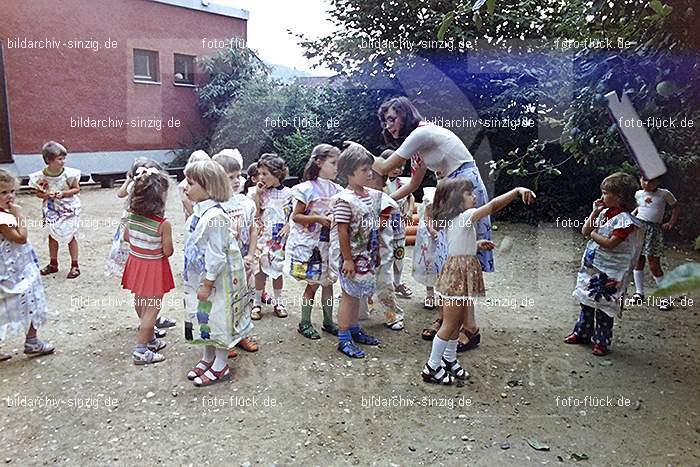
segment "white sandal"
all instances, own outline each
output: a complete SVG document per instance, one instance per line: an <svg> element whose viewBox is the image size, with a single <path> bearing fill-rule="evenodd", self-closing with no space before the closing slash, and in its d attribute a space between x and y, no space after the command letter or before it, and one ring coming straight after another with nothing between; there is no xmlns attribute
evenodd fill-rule
<svg viewBox="0 0 700 467"><path fill-rule="evenodd" d="M132 354L134 364L139 365L152 364L161 362L165 360L165 357L161 354L150 350L146 350L146 351L142 353L134 351Z"/></svg>
<svg viewBox="0 0 700 467"><path fill-rule="evenodd" d="M24 349L24 354L31 356L38 356L52 354L56 348L53 345L45 341L42 341L37 339L36 343L32 344L25 342Z"/></svg>

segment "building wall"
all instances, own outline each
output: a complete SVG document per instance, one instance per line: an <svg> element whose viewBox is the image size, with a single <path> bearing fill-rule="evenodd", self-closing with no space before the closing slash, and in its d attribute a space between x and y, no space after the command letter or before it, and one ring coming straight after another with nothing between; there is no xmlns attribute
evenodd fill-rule
<svg viewBox="0 0 700 467"><path fill-rule="evenodd" d="M3 0L3 12L0 30L4 51L13 154L39 153L43 142L53 139L63 142L70 152L113 151L177 148L191 140L191 133L198 134L203 128L193 87L173 85L174 53L199 56L215 54L218 49L214 48L228 38L246 39L247 21L145 0ZM135 84L133 77L133 48L159 51L160 84ZM55 41L53 47L35 48L17 48L23 39ZM81 128L87 119L112 119L111 128ZM203 44L204 37L220 39L219 44ZM196 74L195 81L200 82L203 76Z"/></svg>

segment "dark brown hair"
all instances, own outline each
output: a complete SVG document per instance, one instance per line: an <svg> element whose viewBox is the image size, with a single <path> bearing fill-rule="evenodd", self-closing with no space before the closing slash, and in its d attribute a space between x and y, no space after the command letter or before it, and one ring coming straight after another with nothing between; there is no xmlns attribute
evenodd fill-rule
<svg viewBox="0 0 700 467"><path fill-rule="evenodd" d="M419 123L425 119L407 97L403 96L399 96L388 99L382 103L378 110L378 117L383 130L382 132L385 142L393 146L397 146L401 142L414 130L418 127ZM399 134L399 138L395 138L386 130L386 113L393 108L397 115L402 117L403 124Z"/></svg>
<svg viewBox="0 0 700 467"><path fill-rule="evenodd" d="M348 177L354 173L356 169L364 165L372 166L374 163L374 156L361 145L356 143L352 143L346 147L340 155L337 166L338 170L338 179L343 184L347 184Z"/></svg>
<svg viewBox="0 0 700 467"><path fill-rule="evenodd" d="M159 170L163 170L161 165L157 161L142 156L137 158L133 161L132 165L128 173L133 177L136 171L139 167L154 168Z"/></svg>
<svg viewBox="0 0 700 467"><path fill-rule="evenodd" d="M288 174L288 168L285 161L278 154L272 153L268 153L261 155L258 161L257 166L258 172L261 167L265 167L272 175L278 179L280 183L283 183Z"/></svg>
<svg viewBox="0 0 700 467"><path fill-rule="evenodd" d="M318 178L320 171L320 166L330 157L337 157L340 155L340 151L337 147L327 144L319 144L313 148L310 158L305 167L303 176L305 180L314 180Z"/></svg>
<svg viewBox="0 0 700 467"><path fill-rule="evenodd" d="M155 173L135 173L134 183L129 205L129 209L132 213L147 216L164 216L166 197L169 186L169 177L161 170L154 167L149 168L143 167L150 170L156 169Z"/></svg>
<svg viewBox="0 0 700 467"><path fill-rule="evenodd" d="M616 172L604 179L600 186L601 189L620 197L623 205L624 209L630 211L636 208L637 204L635 197L635 193L640 187L636 178L629 174L622 172Z"/></svg>
<svg viewBox="0 0 700 467"><path fill-rule="evenodd" d="M246 173L247 177L242 190L243 193L246 194L249 188L254 187L255 183L252 178L258 176L257 162L252 162L248 167Z"/></svg>
<svg viewBox="0 0 700 467"><path fill-rule="evenodd" d="M464 192L471 193L474 188L473 184L466 178L452 178L450 179L443 179L438 182L433 201L433 218L436 222L436 228L445 226L447 222L457 217L460 213L464 211Z"/></svg>

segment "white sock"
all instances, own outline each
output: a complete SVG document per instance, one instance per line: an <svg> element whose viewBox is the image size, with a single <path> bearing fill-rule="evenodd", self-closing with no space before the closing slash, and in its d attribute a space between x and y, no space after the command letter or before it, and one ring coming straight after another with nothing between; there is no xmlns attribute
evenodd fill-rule
<svg viewBox="0 0 700 467"><path fill-rule="evenodd" d="M448 344L448 341L441 339L436 334L433 340L431 353L429 358L428 363L431 368L436 369L440 368L442 365L441 361L446 348Z"/></svg>
<svg viewBox="0 0 700 467"><path fill-rule="evenodd" d="M261 290L257 290L255 291L254 304L256 306L261 306L262 304L262 295L263 291Z"/></svg>
<svg viewBox="0 0 700 467"><path fill-rule="evenodd" d="M661 281L665 277L662 275L660 276L654 276L654 279L657 286L658 286Z"/></svg>
<svg viewBox="0 0 700 467"><path fill-rule="evenodd" d="M642 270L634 270L633 273L635 289L636 289L636 293L644 295L644 271Z"/></svg>
<svg viewBox="0 0 700 467"><path fill-rule="evenodd" d="M453 340L449 340L443 356L446 361L451 362L455 361L457 358L457 353L458 339Z"/></svg>
<svg viewBox="0 0 700 467"><path fill-rule="evenodd" d="M284 306L282 295L282 289L273 289L274 299L274 304Z"/></svg>
<svg viewBox="0 0 700 467"><path fill-rule="evenodd" d="M227 365L228 361L228 349L224 348L216 348L215 353L215 359L212 368L215 371L220 371Z"/></svg>
<svg viewBox="0 0 700 467"><path fill-rule="evenodd" d="M215 347L211 346L205 346L203 355L202 360L206 361L207 362L213 362L215 358Z"/></svg>

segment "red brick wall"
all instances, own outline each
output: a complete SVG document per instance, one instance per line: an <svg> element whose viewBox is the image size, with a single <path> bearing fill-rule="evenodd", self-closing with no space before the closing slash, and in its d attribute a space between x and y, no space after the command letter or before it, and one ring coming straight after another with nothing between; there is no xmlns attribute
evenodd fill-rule
<svg viewBox="0 0 700 467"><path fill-rule="evenodd" d="M12 129L12 150L13 154L38 153L43 142L51 139L62 141L71 152L108 151L175 148L190 140L190 132L197 133L203 131L193 88L173 85L173 53L201 56L214 54L217 50L203 47L202 38L246 38L247 21L144 0L2 0L3 18L0 22L0 33L5 53L5 68L8 92L10 121ZM138 84L133 81L133 48L159 51L160 84ZM128 127L116 128L71 128L71 120L86 117L130 121L135 119L154 125L161 124L161 129ZM9 48L10 42L25 39L33 40L53 39L62 43L57 49ZM95 40L100 50L69 48L69 41ZM178 119L181 123L179 128L167 126L170 119ZM116 42L116 48L106 48L104 43L109 40ZM202 77L198 74L194 81L199 82Z"/></svg>

